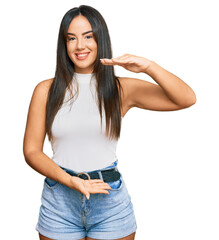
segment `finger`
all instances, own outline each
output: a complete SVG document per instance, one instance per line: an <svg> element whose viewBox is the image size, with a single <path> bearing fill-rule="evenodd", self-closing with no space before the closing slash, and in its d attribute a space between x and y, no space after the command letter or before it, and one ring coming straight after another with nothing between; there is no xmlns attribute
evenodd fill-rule
<svg viewBox="0 0 219 240"><path fill-rule="evenodd" d="M99 190L94 192L95 193L101 193L108 194L110 193L106 190Z"/></svg>
<svg viewBox="0 0 219 240"><path fill-rule="evenodd" d="M111 189L110 185L106 183L93 183L91 187L94 188L98 188L107 189Z"/></svg>
<svg viewBox="0 0 219 240"><path fill-rule="evenodd" d="M113 63L122 63L120 64L125 63L128 61L125 59L121 59L113 58L111 59Z"/></svg>
<svg viewBox="0 0 219 240"><path fill-rule="evenodd" d="M103 59L105 60L101 60L101 63L104 65L118 65L118 64L114 62L110 59Z"/></svg>
<svg viewBox="0 0 219 240"><path fill-rule="evenodd" d="M129 54L123 54L123 55L113 58L103 58L99 60L106 62L112 60L110 59L115 59L120 60L121 58L121 60L129 58L131 55Z"/></svg>
<svg viewBox="0 0 219 240"><path fill-rule="evenodd" d="M115 58L110 58L112 59L103 58L105 59L101 59L99 60L103 63L109 63L120 62L121 59L121 63L123 59Z"/></svg>
<svg viewBox="0 0 219 240"><path fill-rule="evenodd" d="M85 195L87 199L88 201L90 197L90 193L88 191Z"/></svg>
<svg viewBox="0 0 219 240"><path fill-rule="evenodd" d="M82 192L82 193L89 201L90 195L90 194L87 190L86 192Z"/></svg>
<svg viewBox="0 0 219 240"><path fill-rule="evenodd" d="M125 60L113 58L109 60L106 60L105 62L106 64L113 65L120 65L125 64L128 62Z"/></svg>
<svg viewBox="0 0 219 240"><path fill-rule="evenodd" d="M101 183L104 183L104 181L100 179L91 179L90 182L93 183L99 183L97 182Z"/></svg>
<svg viewBox="0 0 219 240"><path fill-rule="evenodd" d="M112 63L113 62L109 59L100 59L101 63L105 65L111 65Z"/></svg>
<svg viewBox="0 0 219 240"><path fill-rule="evenodd" d="M109 185L105 187L107 188L105 189L112 189Z"/></svg>
<svg viewBox="0 0 219 240"><path fill-rule="evenodd" d="M113 58L111 59L105 59L101 62L104 64L107 65L121 65L126 63L128 61L124 60L120 59L122 60L114 58Z"/></svg>
<svg viewBox="0 0 219 240"><path fill-rule="evenodd" d="M100 192L108 190L112 189L111 188L107 183L101 184L103 183L95 183L97 184L93 184L89 185L86 187L89 192L94 193Z"/></svg>
<svg viewBox="0 0 219 240"><path fill-rule="evenodd" d="M99 183L98 182L97 187L105 189L111 189L110 185L106 183L103 184Z"/></svg>
<svg viewBox="0 0 219 240"><path fill-rule="evenodd" d="M128 63L127 60L119 59L112 59L112 65L117 65L122 66L127 64Z"/></svg>

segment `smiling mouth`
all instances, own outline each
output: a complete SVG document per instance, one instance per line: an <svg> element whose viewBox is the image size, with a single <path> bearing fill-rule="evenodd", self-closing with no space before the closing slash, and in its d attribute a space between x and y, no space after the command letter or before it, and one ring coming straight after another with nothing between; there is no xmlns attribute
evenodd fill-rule
<svg viewBox="0 0 219 240"><path fill-rule="evenodd" d="M78 54L80 53L76 54L78 53L75 54L77 59L79 60L83 60L86 59L89 54L89 52L87 53L82 53Z"/></svg>

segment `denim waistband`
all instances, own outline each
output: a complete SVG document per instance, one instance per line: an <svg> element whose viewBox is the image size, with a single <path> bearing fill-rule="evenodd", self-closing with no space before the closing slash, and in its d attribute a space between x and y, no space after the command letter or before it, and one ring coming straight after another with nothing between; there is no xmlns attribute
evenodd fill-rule
<svg viewBox="0 0 219 240"><path fill-rule="evenodd" d="M115 162L114 161L112 165L111 163L111 165L104 168L92 171L82 171L84 172L89 173L93 172L91 173L95 172L99 172L105 170L116 168L117 169L118 162L118 158ZM80 173L80 172L72 170L73 169L68 169L63 167L59 165L59 168L60 166L63 170L67 170L76 174Z"/></svg>

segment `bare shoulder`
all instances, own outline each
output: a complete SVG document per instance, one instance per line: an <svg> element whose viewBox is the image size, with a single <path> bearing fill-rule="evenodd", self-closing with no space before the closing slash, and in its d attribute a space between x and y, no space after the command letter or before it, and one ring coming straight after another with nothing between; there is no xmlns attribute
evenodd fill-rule
<svg viewBox="0 0 219 240"><path fill-rule="evenodd" d="M34 90L34 94L36 91L38 95L39 93L42 97L43 95L46 96L47 96L52 83L53 83L54 78L49 79L45 80L44 80L38 83L35 88Z"/></svg>
<svg viewBox="0 0 219 240"><path fill-rule="evenodd" d="M43 147L43 143L45 138L46 131L45 127L46 115L46 104L47 100L48 92L53 81L53 79L47 79L49 80L44 80L40 82L35 86L31 99L29 106L27 119L25 132L24 139L24 153L25 155L32 151L38 150L42 151Z"/></svg>
<svg viewBox="0 0 219 240"><path fill-rule="evenodd" d="M48 88L49 87L50 87L54 79L55 78L49 78L51 79L47 79L40 82L37 84L41 84L43 86Z"/></svg>
<svg viewBox="0 0 219 240"><path fill-rule="evenodd" d="M41 104L46 102L49 90L53 81L53 78L45 80L44 80L40 82L35 86L32 96L32 100L34 100L41 103Z"/></svg>

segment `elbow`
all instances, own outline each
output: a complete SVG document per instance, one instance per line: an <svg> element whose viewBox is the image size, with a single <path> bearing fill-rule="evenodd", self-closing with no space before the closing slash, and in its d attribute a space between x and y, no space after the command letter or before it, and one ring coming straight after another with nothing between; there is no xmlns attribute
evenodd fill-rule
<svg viewBox="0 0 219 240"><path fill-rule="evenodd" d="M32 165L31 164L36 155L38 154L39 150L33 149L23 149L23 153L25 161L28 165Z"/></svg>
<svg viewBox="0 0 219 240"><path fill-rule="evenodd" d="M30 160L30 156L31 150L29 149L30 148L25 145L27 144L23 144L23 155L26 162L27 164Z"/></svg>
<svg viewBox="0 0 219 240"><path fill-rule="evenodd" d="M197 99L195 93L191 95L187 98L185 99L184 100L183 104L181 104L182 109L183 108L187 108L190 107L196 103Z"/></svg>
<svg viewBox="0 0 219 240"><path fill-rule="evenodd" d="M187 108L195 104L197 100L196 95L192 88L190 86L189 88L185 94L184 101L184 106Z"/></svg>
<svg viewBox="0 0 219 240"><path fill-rule="evenodd" d="M192 92L190 96L190 106L191 106L195 104L197 100L195 92L194 92L191 88Z"/></svg>
<svg viewBox="0 0 219 240"><path fill-rule="evenodd" d="M29 166L31 159L31 152L29 151L24 151L23 149L23 153L25 161Z"/></svg>
<svg viewBox="0 0 219 240"><path fill-rule="evenodd" d="M197 100L196 96L195 95L192 101L191 100L191 105L190 106L194 105L195 104Z"/></svg>
<svg viewBox="0 0 219 240"><path fill-rule="evenodd" d="M190 98L188 102L189 107L195 104L197 100L196 96L197 95L193 92L190 97Z"/></svg>
<svg viewBox="0 0 219 240"><path fill-rule="evenodd" d="M23 148L23 155L26 162L28 162L28 152L25 147L24 145Z"/></svg>

